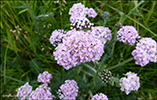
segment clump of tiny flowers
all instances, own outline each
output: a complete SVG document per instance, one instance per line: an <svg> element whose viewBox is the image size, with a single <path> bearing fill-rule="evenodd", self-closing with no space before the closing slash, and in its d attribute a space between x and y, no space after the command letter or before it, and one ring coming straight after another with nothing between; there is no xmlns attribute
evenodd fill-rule
<svg viewBox="0 0 157 100"><path fill-rule="evenodd" d="M117 33L117 40L119 40L119 41L124 43L127 44L131 45L132 46L136 43L138 38L140 38L140 37L136 29L132 26L122 26L122 29L121 27Z"/></svg>
<svg viewBox="0 0 157 100"><path fill-rule="evenodd" d="M36 81L46 83L50 83L50 78L51 80L52 76L49 72L48 74L48 71L44 71L41 75L41 72L38 76L38 80Z"/></svg>
<svg viewBox="0 0 157 100"><path fill-rule="evenodd" d="M76 3L74 4L73 5L71 9L70 7L69 15L71 15L70 19L71 25L71 29L78 29L76 30L81 29L90 29L94 24L89 21L86 17L87 14L89 18L90 17L94 18L98 15L97 14L93 8L90 8L86 7L81 3Z"/></svg>
<svg viewBox="0 0 157 100"><path fill-rule="evenodd" d="M87 29L85 30L91 29L91 28L94 24L90 22L87 18L83 17L78 17L74 19L75 21L71 21L71 29L75 29L78 30L81 29L79 30L83 29ZM69 19L72 20L73 20L73 19Z"/></svg>
<svg viewBox="0 0 157 100"><path fill-rule="evenodd" d="M19 88L18 87L18 91L16 96L19 100L23 100L27 99L27 98L31 92L32 90L32 86L30 85L29 84L28 82L25 84Z"/></svg>
<svg viewBox="0 0 157 100"><path fill-rule="evenodd" d="M128 95L131 91L135 91L136 90L137 92L140 86L139 77L138 78L137 74L131 72L127 72L125 75L126 77L121 78L120 81L121 91L126 91L124 92Z"/></svg>
<svg viewBox="0 0 157 100"><path fill-rule="evenodd" d="M87 33L94 37L95 38L100 39L98 40L102 40L100 41L104 44L108 41L106 40L111 40L112 34L111 36L111 31L108 27L98 26L96 27L92 27L91 30L90 29Z"/></svg>
<svg viewBox="0 0 157 100"><path fill-rule="evenodd" d="M59 88L57 93L60 99L67 100L76 100L77 95L78 97L78 92L79 86L78 88L77 84L75 80L66 80L64 85L63 83L60 87L60 90Z"/></svg>
<svg viewBox="0 0 157 100"><path fill-rule="evenodd" d="M50 91L51 91L50 87L48 87L48 84L44 83L46 84L43 84L36 88L35 91L32 91L28 99L29 100L52 100L54 96L52 95Z"/></svg>
<svg viewBox="0 0 157 100"><path fill-rule="evenodd" d="M100 40L96 39L82 31L70 30L72 31L68 31L66 35L65 35L63 39L63 43L58 45L55 49L56 50L53 54L55 58L56 61L57 59L57 63L62 66L67 70L73 67L82 63L88 62L91 61L99 60L103 53L104 53L103 48L104 47Z"/></svg>
<svg viewBox="0 0 157 100"><path fill-rule="evenodd" d="M62 42L62 38L64 37L64 33L66 33L66 31L65 31L62 29L63 30L59 29L57 31L57 29L53 31L51 35L49 41L50 39L50 41L53 46L57 46L58 44Z"/></svg>
<svg viewBox="0 0 157 100"><path fill-rule="evenodd" d="M76 17L85 17L88 11L88 7L87 9L82 3L74 3L76 4L72 4L74 5L70 8L69 15Z"/></svg>
<svg viewBox="0 0 157 100"><path fill-rule="evenodd" d="M97 94L95 94L92 98L91 100L109 100L105 94L101 93Z"/></svg>
<svg viewBox="0 0 157 100"><path fill-rule="evenodd" d="M135 63L138 65L144 66L150 62L148 61L153 62L157 62L157 51L156 47L157 49L157 45L156 41L150 38L147 37L145 38L140 39L138 43L136 45L136 49L132 51L132 56L133 54L135 61L136 59Z"/></svg>
<svg viewBox="0 0 157 100"><path fill-rule="evenodd" d="M87 14L89 18L90 17L94 18L98 15L97 14L93 8L90 8L86 7L81 3L76 3L74 4L73 5L71 9L70 7L69 15L71 15L71 16L76 18L77 17L86 17Z"/></svg>

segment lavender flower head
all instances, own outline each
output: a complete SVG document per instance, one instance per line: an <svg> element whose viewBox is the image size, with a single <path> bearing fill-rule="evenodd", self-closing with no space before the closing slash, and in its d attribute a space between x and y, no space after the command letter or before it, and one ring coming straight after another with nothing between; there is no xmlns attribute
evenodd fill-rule
<svg viewBox="0 0 157 100"><path fill-rule="evenodd" d="M94 95L91 100L109 100L105 94L101 93Z"/></svg>
<svg viewBox="0 0 157 100"><path fill-rule="evenodd" d="M27 99L27 98L31 92L32 90L32 86L30 86L28 82L27 83L19 88L18 89L17 95L16 96L19 100L23 100Z"/></svg>
<svg viewBox="0 0 157 100"><path fill-rule="evenodd" d="M73 4L72 8L70 8L69 15L76 17L85 17L88 12L88 8L84 8L86 7L81 3L77 3Z"/></svg>
<svg viewBox="0 0 157 100"><path fill-rule="evenodd" d="M58 89L58 93L57 93L60 99L67 100L76 100L77 95L78 97L78 92L79 86L78 88L77 84L75 80L66 80L64 85L63 83L60 87L60 89Z"/></svg>
<svg viewBox="0 0 157 100"><path fill-rule="evenodd" d="M100 39L103 44L104 44L108 41L106 40L111 40L112 35L111 37L111 31L108 27L98 26L96 27L92 27L91 30L90 29L87 33L94 37L95 38L99 39L99 41Z"/></svg>
<svg viewBox="0 0 157 100"><path fill-rule="evenodd" d="M119 40L119 41L124 43L127 44L131 45L132 47L137 41L137 40L139 37L137 30L132 26L122 26L122 29L121 27L117 33L117 40Z"/></svg>
<svg viewBox="0 0 157 100"><path fill-rule="evenodd" d="M63 39L63 43L58 45L55 49L56 51L53 53L55 57L55 60L57 60L57 63L62 66L67 70L73 67L82 63L83 63L91 61L99 60L103 53L104 53L103 48L104 47L100 40L96 39L82 31L70 30L72 31L68 31L66 35L65 35Z"/></svg>
<svg viewBox="0 0 157 100"><path fill-rule="evenodd" d="M136 45L136 49L132 51L132 56L133 54L135 61L136 59L135 63L138 65L141 65L142 67L149 63L150 62L155 62L156 64L157 60L157 51L156 47L157 49L157 45L156 41L150 38L147 37L145 38L140 39L138 43Z"/></svg>
<svg viewBox="0 0 157 100"><path fill-rule="evenodd" d="M34 90L36 91L32 91L28 99L29 100L52 100L54 96L52 95L50 91L52 90L48 87L48 84L44 84L42 85L41 85Z"/></svg>
<svg viewBox="0 0 157 100"><path fill-rule="evenodd" d="M94 24L90 22L87 18L83 17L74 17L74 19L72 15L70 18L71 22L71 29L75 29L77 30L81 29L79 30L86 29L90 29ZM74 20L74 21L73 22L73 20Z"/></svg>
<svg viewBox="0 0 157 100"><path fill-rule="evenodd" d="M88 18L89 17L95 18L97 15L96 11L92 8L89 8L88 11L87 16L88 14Z"/></svg>
<svg viewBox="0 0 157 100"><path fill-rule="evenodd" d="M49 41L50 39L50 41L53 46L57 46L58 44L62 42L62 38L64 37L64 33L66 33L66 31L59 29L58 30L54 30L51 35Z"/></svg>
<svg viewBox="0 0 157 100"><path fill-rule="evenodd" d="M36 81L46 83L50 83L50 79L52 78L52 75L47 72L49 71L44 71L41 75L41 72L38 76L38 80Z"/></svg>
<svg viewBox="0 0 157 100"><path fill-rule="evenodd" d="M137 75L137 74L131 72L127 72L125 75L126 77L121 78L120 81L121 91L126 91L124 92L128 95L131 91L136 91L134 90L138 91L139 87L140 87L139 78Z"/></svg>

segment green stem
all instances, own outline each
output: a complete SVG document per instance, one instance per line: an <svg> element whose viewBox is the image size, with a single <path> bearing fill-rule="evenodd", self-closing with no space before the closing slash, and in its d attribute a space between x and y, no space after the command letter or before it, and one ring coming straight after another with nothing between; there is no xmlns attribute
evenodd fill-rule
<svg viewBox="0 0 157 100"><path fill-rule="evenodd" d="M6 66L7 54L9 43L6 48L4 60L4 84L6 84Z"/></svg>
<svg viewBox="0 0 157 100"><path fill-rule="evenodd" d="M157 37L157 35L146 27L137 21L126 15L127 17L135 22L144 28L155 36Z"/></svg>
<svg viewBox="0 0 157 100"><path fill-rule="evenodd" d="M83 65L90 69L94 72L96 73L97 71L93 68L87 64L83 63L82 62Z"/></svg>
<svg viewBox="0 0 157 100"><path fill-rule="evenodd" d="M7 76L5 76L7 78L18 82L20 83L24 83L25 82L20 80ZM4 76L4 75L1 74L1 76Z"/></svg>
<svg viewBox="0 0 157 100"><path fill-rule="evenodd" d="M107 20L104 19L104 25L103 25L105 28Z"/></svg>
<svg viewBox="0 0 157 100"><path fill-rule="evenodd" d="M130 58L116 65L112 66L108 68L107 69L107 70L111 70L123 65L133 60L133 57Z"/></svg>
<svg viewBox="0 0 157 100"><path fill-rule="evenodd" d="M99 69L102 65L103 67L103 64L105 61L107 57L107 55L106 53L103 57L103 58L100 64Z"/></svg>

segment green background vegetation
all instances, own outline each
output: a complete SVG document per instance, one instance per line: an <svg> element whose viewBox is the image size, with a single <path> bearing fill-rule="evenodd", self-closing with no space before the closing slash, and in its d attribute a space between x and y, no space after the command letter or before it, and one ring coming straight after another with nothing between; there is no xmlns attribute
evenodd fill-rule
<svg viewBox="0 0 157 100"><path fill-rule="evenodd" d="M65 80L70 79L74 79L77 81L79 88L79 95L77 98L78 100L83 99L89 99L93 95L101 92L107 95L110 100L157 100L157 64L153 63L150 63L143 67L135 65L135 60L132 59L131 52L134 48L133 46L126 45L117 41L113 41L112 45L108 44L105 49L106 51L106 55L104 54L99 62L91 62L86 64L93 66L90 71L87 66L80 65L67 71L62 67L58 65L54 59L53 55L54 47L50 44L49 39L52 32L56 29L70 30L70 20L69 22L70 15L67 13L74 3L81 2L87 7L91 7L95 9L98 14L95 19L90 18L91 22L95 23L95 26L103 26L103 19L101 15L104 11L108 11L111 14L105 26L108 27L112 30L113 37L115 37L115 24L120 22L124 25L131 25L135 27L141 37L150 37L157 41L157 5L155 0L147 1L144 2L135 0L136 1L114 0L99 0L73 1L69 0L65 2L61 0L59 2L51 0L49 1L30 1L1 1L1 19L0 23L1 31L1 51L0 55L1 59L0 70L0 81L1 85L0 94L1 99L15 99L13 98L4 98L1 96L10 94L12 95L16 95L16 91L19 87L27 82L29 82L33 87L34 90L40 83L37 82L37 78L38 74L46 70L51 73L53 77L49 86L50 86L52 90L52 94L56 96L56 100L58 98L56 92L60 85L64 83ZM113 75L117 78L124 77L124 73L131 71L137 73L140 78L140 85L139 91L135 91L131 92L128 96L123 92L120 91L120 87L115 82L114 86L107 84L102 84L100 78L93 72L92 68L97 70L98 69L103 70L104 66L111 71ZM53 19L52 17L47 17L37 18L41 15L45 14L49 14L51 11L54 15ZM21 29L18 34L18 29L16 28L18 24ZM95 65L98 65L102 64L101 69ZM9 30L17 30L16 32L12 32Z"/></svg>

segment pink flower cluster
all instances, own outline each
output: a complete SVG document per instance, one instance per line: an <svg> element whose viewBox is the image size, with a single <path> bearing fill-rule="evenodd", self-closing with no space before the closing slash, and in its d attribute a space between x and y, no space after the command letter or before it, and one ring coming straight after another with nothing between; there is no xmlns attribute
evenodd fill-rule
<svg viewBox="0 0 157 100"><path fill-rule="evenodd" d="M53 46L57 46L58 44L62 42L62 38L64 37L64 33L66 33L66 31L59 29L57 31L57 29L53 31L51 35L49 41L50 39L50 41Z"/></svg>
<svg viewBox="0 0 157 100"><path fill-rule="evenodd" d="M71 9L70 7L69 15L71 15L70 20L72 27L71 25L71 29L78 29L76 30L80 29L84 29L82 28L86 29L91 28L92 25L95 25L89 21L86 17L87 14L89 18L90 17L94 18L98 15L97 14L93 8L89 8L85 7L82 3L76 3L74 4L73 5Z"/></svg>
<svg viewBox="0 0 157 100"><path fill-rule="evenodd" d="M48 87L48 84L43 84L41 85L34 90L36 91L32 91L28 99L29 100L52 100L53 98L53 96L50 91L51 91L50 87Z"/></svg>
<svg viewBox="0 0 157 100"><path fill-rule="evenodd" d="M28 82L19 88L18 89L17 95L16 96L19 100L23 100L27 99L29 95L32 91L32 87L31 84L30 86Z"/></svg>
<svg viewBox="0 0 157 100"><path fill-rule="evenodd" d="M70 19L72 23L71 24L71 29L77 29L75 30L84 29L90 29L94 24L89 21L86 17L76 17L75 19L71 19L70 17Z"/></svg>
<svg viewBox="0 0 157 100"><path fill-rule="evenodd" d="M101 93L94 95L91 100L109 100L105 94Z"/></svg>
<svg viewBox="0 0 157 100"><path fill-rule="evenodd" d="M41 72L38 76L38 80L36 81L46 83L50 83L50 79L52 78L52 75L47 72L49 71L44 71L41 75Z"/></svg>
<svg viewBox="0 0 157 100"><path fill-rule="evenodd" d="M63 39L63 43L58 45L55 49L56 51L52 54L55 56L55 60L57 60L57 63L62 66L67 70L68 70L73 67L82 63L88 62L91 61L99 60L103 53L104 53L103 48L104 47L100 40L96 39L82 31L70 30L72 31L68 31L66 35L65 35Z"/></svg>
<svg viewBox="0 0 157 100"><path fill-rule="evenodd" d="M44 71L42 75L41 72L38 77L38 82L41 82L45 83L41 85L34 90L36 91L32 91L32 86L30 86L28 82L24 85L19 88L18 87L18 91L16 97L20 100L26 100L24 99L33 100L44 100L42 99L47 100L51 100L55 97L51 94L50 90L51 92L51 88L47 86L49 85L46 83L49 83L51 78L52 78L51 74L50 74L46 71Z"/></svg>
<svg viewBox="0 0 157 100"><path fill-rule="evenodd" d="M121 91L126 91L124 92L128 95L131 91L136 91L134 90L138 91L139 87L140 87L139 78L137 75L137 74L131 72L127 72L125 75L126 77L121 78L120 81Z"/></svg>
<svg viewBox="0 0 157 100"><path fill-rule="evenodd" d="M134 62L138 65L144 66L150 62L157 62L157 45L156 41L150 38L147 37L145 38L140 39L138 43L136 45L136 49L132 51L132 55L133 55L135 60L137 60Z"/></svg>
<svg viewBox="0 0 157 100"><path fill-rule="evenodd" d="M95 38L100 39L98 40L102 40L100 41L104 44L108 41L106 40L111 40L112 34L111 36L111 31L108 27L98 26L96 27L92 27L91 30L90 29L87 33L94 37Z"/></svg>
<svg viewBox="0 0 157 100"><path fill-rule="evenodd" d="M137 30L132 26L122 26L122 29L121 27L117 33L117 40L119 40L119 41L124 43L127 44L131 45L131 46L135 44L137 41L137 40L139 37Z"/></svg>
<svg viewBox="0 0 157 100"><path fill-rule="evenodd" d="M73 5L71 9L70 7L69 15L71 15L71 17L86 17L87 14L89 18L90 17L94 18L98 15L97 14L93 8L89 8L85 7L82 3L76 3L74 4Z"/></svg>
<svg viewBox="0 0 157 100"><path fill-rule="evenodd" d="M78 90L79 86L78 88L77 84L75 80L66 80L64 85L63 83L60 87L60 89L58 89L58 95L60 99L67 100L76 100L76 98L78 95Z"/></svg>

